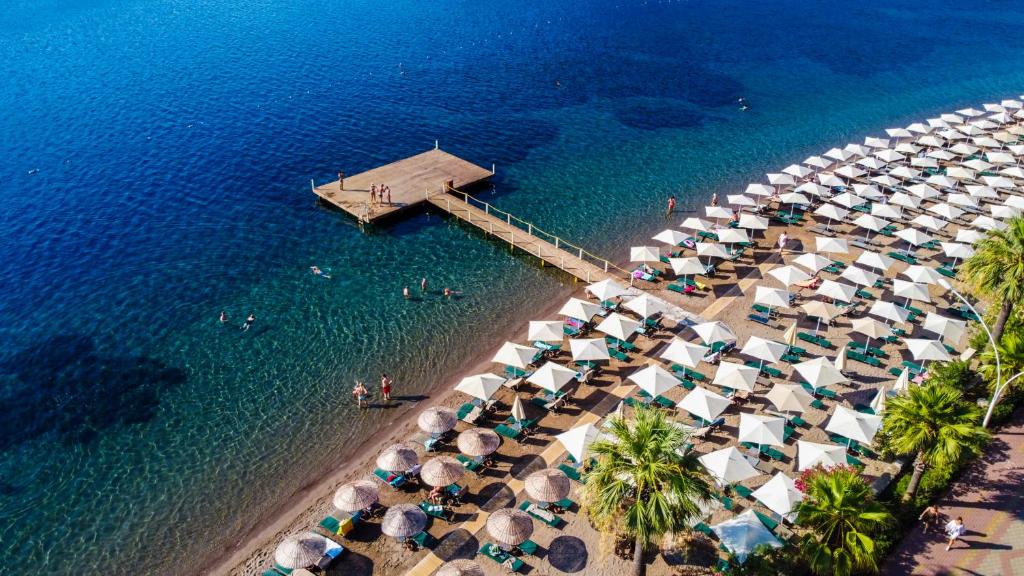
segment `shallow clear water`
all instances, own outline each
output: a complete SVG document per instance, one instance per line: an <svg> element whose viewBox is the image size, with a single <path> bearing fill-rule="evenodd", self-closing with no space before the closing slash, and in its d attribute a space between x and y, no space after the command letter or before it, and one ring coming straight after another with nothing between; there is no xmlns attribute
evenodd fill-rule
<svg viewBox="0 0 1024 576"><path fill-rule="evenodd" d="M272 0L256 1L10 0L0 19L0 408L0 558L50 574L122 573L184 573L289 494L328 471L350 447L382 424L380 411L354 411L347 395L354 378L373 380L382 368L396 374L398 394L416 397L451 379L481 345L492 346L497 333L567 290L565 279L437 215L421 214L364 234L345 216L316 206L307 184L345 169L349 174L426 149L438 138L444 148L484 165L498 164L493 191L483 194L500 206L613 258L624 259L630 242L658 232L669 192L696 209L709 196L837 144L963 106L1014 96L1024 90L1024 10L1016 3L898 2L638 2L597 0L553 3ZM399 290L423 277L464 292L460 300L402 301ZM311 264L332 268L330 282L309 275ZM246 334L236 328L250 310L259 320ZM232 326L218 325L218 311L229 311ZM753 108L736 110L741 94Z"/></svg>

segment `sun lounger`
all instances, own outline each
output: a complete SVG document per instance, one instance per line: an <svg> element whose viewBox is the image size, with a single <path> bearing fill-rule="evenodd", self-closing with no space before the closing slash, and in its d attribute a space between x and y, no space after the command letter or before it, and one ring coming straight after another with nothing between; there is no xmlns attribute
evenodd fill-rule
<svg viewBox="0 0 1024 576"><path fill-rule="evenodd" d="M792 364L798 363L802 360L800 356L794 354L786 353L781 358L782 361Z"/></svg>
<svg viewBox="0 0 1024 576"><path fill-rule="evenodd" d="M358 513L340 519L332 515L327 516L318 523L320 527L332 535L345 536L354 529L362 514Z"/></svg>
<svg viewBox="0 0 1024 576"><path fill-rule="evenodd" d="M879 348L871 346L873 347L868 347L866 353L869 355L877 358L886 359L888 358L888 354L883 350Z"/></svg>
<svg viewBox="0 0 1024 576"><path fill-rule="evenodd" d="M874 294L863 289L858 289L855 293L856 297L867 300L874 300L877 298Z"/></svg>
<svg viewBox="0 0 1024 576"><path fill-rule="evenodd" d="M466 403L461 406L457 412L458 419L470 424L475 423L483 413L482 408L472 403Z"/></svg>
<svg viewBox="0 0 1024 576"><path fill-rule="evenodd" d="M881 367L882 363L877 359L866 355L851 349L848 349L846 355L847 358L876 367Z"/></svg>
<svg viewBox="0 0 1024 576"><path fill-rule="evenodd" d="M735 492L740 496L744 498L750 498L753 491L749 488L739 484L737 484L732 487Z"/></svg>
<svg viewBox="0 0 1024 576"><path fill-rule="evenodd" d="M537 348L543 351L550 352L559 352L561 349L561 344L551 344L546 342L538 341L534 341L532 345Z"/></svg>
<svg viewBox="0 0 1024 576"><path fill-rule="evenodd" d="M921 366L910 361L904 361L900 364L905 367L909 370L911 374L917 375L925 372L925 369Z"/></svg>
<svg viewBox="0 0 1024 576"><path fill-rule="evenodd" d="M394 488L399 488L407 482L406 476L399 474L394 474L383 470L379 468L374 470L374 476Z"/></svg>
<svg viewBox="0 0 1024 576"><path fill-rule="evenodd" d="M762 324L767 326L771 326L771 320L767 317L756 314L748 314L748 319L757 323Z"/></svg>
<svg viewBox="0 0 1024 576"><path fill-rule="evenodd" d="M701 522L693 526L694 530L703 534L707 536L712 537L714 534L713 530L705 523Z"/></svg>
<svg viewBox="0 0 1024 576"><path fill-rule="evenodd" d="M496 433L506 438L518 441L523 434L522 428L516 428L503 424L499 424L495 429Z"/></svg>
<svg viewBox="0 0 1024 576"><path fill-rule="evenodd" d="M477 461L462 454L457 454L455 457L463 466L466 470L474 473L478 471L483 467L482 463Z"/></svg>
<svg viewBox="0 0 1024 576"><path fill-rule="evenodd" d="M608 345L612 347L626 351L632 351L636 350L636 345L627 341L618 339L610 336L606 336L605 340Z"/></svg>
<svg viewBox="0 0 1024 576"><path fill-rule="evenodd" d="M760 512L755 510L755 514L759 520L763 523L768 530L773 532L778 528L779 524L778 522L764 514Z"/></svg>
<svg viewBox="0 0 1024 576"><path fill-rule="evenodd" d="M619 350L609 350L609 355L613 358L622 362L628 362L629 358L627 354Z"/></svg>
<svg viewBox="0 0 1024 576"><path fill-rule="evenodd" d="M425 500L418 504L420 509L430 517L440 519L450 523L454 516L453 512L441 505L436 505Z"/></svg>
<svg viewBox="0 0 1024 576"><path fill-rule="evenodd" d="M778 315L778 310L769 307L764 305L755 303L750 308L754 310L762 315L770 318Z"/></svg>
<svg viewBox="0 0 1024 576"><path fill-rule="evenodd" d="M808 423L799 416L794 416L788 421L795 426L804 427L808 427Z"/></svg>
<svg viewBox="0 0 1024 576"><path fill-rule="evenodd" d="M526 512L531 516L547 525L557 529L565 522L558 516L549 510L541 509L534 504L528 501L524 501L519 507L519 509Z"/></svg>
<svg viewBox="0 0 1024 576"><path fill-rule="evenodd" d="M955 278L957 273L956 270L946 265L943 265L937 268L938 273L944 276L951 278Z"/></svg>
<svg viewBox="0 0 1024 576"><path fill-rule="evenodd" d="M733 500L725 495L720 494L715 496L717 500L721 502L725 510L730 511L733 509Z"/></svg>
<svg viewBox="0 0 1024 576"><path fill-rule="evenodd" d="M638 390L637 393L646 403L654 402L666 408L673 408L677 405L672 401L662 396L657 397L652 400L650 395L646 391L642 390Z"/></svg>
<svg viewBox="0 0 1024 576"><path fill-rule="evenodd" d="M557 467L568 477L576 482L583 483L582 475L580 470L569 464L563 463Z"/></svg>
<svg viewBox="0 0 1024 576"><path fill-rule="evenodd" d="M864 468L865 466L863 462L857 458L851 455L847 454L846 459L848 464L857 468Z"/></svg>
<svg viewBox="0 0 1024 576"><path fill-rule="evenodd" d="M777 378L783 375L782 371L767 365L760 366L760 363L756 361L747 361L745 364L746 366L755 368L759 368L761 373L762 373L769 377L773 377Z"/></svg>
<svg viewBox="0 0 1024 576"><path fill-rule="evenodd" d="M916 265L918 260L912 256L907 254L903 252L893 251L888 252L888 256L895 259L909 264Z"/></svg>

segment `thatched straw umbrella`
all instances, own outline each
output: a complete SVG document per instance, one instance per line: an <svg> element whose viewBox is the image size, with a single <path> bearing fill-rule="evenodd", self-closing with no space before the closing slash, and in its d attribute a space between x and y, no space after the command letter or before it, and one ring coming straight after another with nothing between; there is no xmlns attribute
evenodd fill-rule
<svg viewBox="0 0 1024 576"><path fill-rule="evenodd" d="M457 444L460 451L467 456L478 457L488 456L497 450L501 443L501 438L497 433L489 429L477 428L473 428L460 433L457 440Z"/></svg>
<svg viewBox="0 0 1024 576"><path fill-rule="evenodd" d="M529 475L525 481L525 489L530 497L540 502L556 502L567 497L571 488L569 479L564 472L558 469L549 468L540 470Z"/></svg>
<svg viewBox="0 0 1024 576"><path fill-rule="evenodd" d="M373 482L366 480L361 480L342 485L336 492L333 501L335 507L344 512L353 512L365 509L377 502L379 497L377 486Z"/></svg>
<svg viewBox="0 0 1024 576"><path fill-rule="evenodd" d="M276 563L285 568L294 569L306 568L317 564L323 556L326 550L326 538L311 532L305 532L287 538L278 545L274 556Z"/></svg>
<svg viewBox="0 0 1024 576"><path fill-rule="evenodd" d="M449 431L455 427L457 420L455 412L450 409L442 407L434 407L426 410L419 415L417 422L420 429L425 432L432 435L439 435Z"/></svg>
<svg viewBox="0 0 1024 576"><path fill-rule="evenodd" d="M399 540L405 540L421 532L427 524L427 516L418 506L411 504L397 504L389 508L384 517L380 528L384 534Z"/></svg>
<svg viewBox="0 0 1024 576"><path fill-rule="evenodd" d="M493 539L507 546L517 546L529 539L533 532L533 525L531 517L525 512L514 508L504 508L496 511L489 516L486 523L487 530Z"/></svg>
<svg viewBox="0 0 1024 576"><path fill-rule="evenodd" d="M423 464L420 474L421 480L426 484L433 487L444 487L455 483L463 476L465 469L462 464L454 458L446 456L439 456Z"/></svg>
<svg viewBox="0 0 1024 576"><path fill-rule="evenodd" d="M379 456L376 462L377 467L388 472L397 473L402 473L408 471L418 464L418 455L413 449L403 444L395 444L384 450Z"/></svg>
<svg viewBox="0 0 1024 576"><path fill-rule="evenodd" d="M442 565L435 574L435 576L484 576L484 572L480 565L471 560L463 559L457 559L448 562Z"/></svg>

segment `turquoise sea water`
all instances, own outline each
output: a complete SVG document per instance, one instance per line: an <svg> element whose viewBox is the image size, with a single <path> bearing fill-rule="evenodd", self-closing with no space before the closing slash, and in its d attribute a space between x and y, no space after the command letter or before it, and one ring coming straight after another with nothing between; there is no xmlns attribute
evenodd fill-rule
<svg viewBox="0 0 1024 576"><path fill-rule="evenodd" d="M566 291L566 280L437 215L421 214L364 234L346 217L315 205L308 179L326 180L342 166L351 173L441 144L445 149L499 171L486 197L501 207L617 260L625 258L629 245L662 229L665 197L674 192L684 207L699 208L712 191L729 189L837 144L965 106L1024 93L1024 6L1010 2L660 2L390 2L307 0L275 1L11 0L0 14L0 405L0 573L19 565L50 574L187 573L292 493L343 462L345 453L399 411L355 412L347 395L353 379L395 374L399 393L415 399L450 381L481 346L494 346L498 334ZM402 301L399 290L423 277L464 292L460 300ZM310 276L311 264L332 268L330 282ZM246 334L236 328L250 311L259 319ZM231 327L218 325L219 310L231 314ZM737 110L739 95L750 101L751 111Z"/></svg>

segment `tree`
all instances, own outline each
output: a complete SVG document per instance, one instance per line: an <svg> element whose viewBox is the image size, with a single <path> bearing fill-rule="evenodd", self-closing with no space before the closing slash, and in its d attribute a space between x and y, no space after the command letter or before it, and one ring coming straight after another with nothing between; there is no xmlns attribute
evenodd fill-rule
<svg viewBox="0 0 1024 576"><path fill-rule="evenodd" d="M670 532L678 532L700 515L700 505L712 498L712 488L706 472L697 459L697 453L686 449L687 434L667 418L665 411L648 407L638 407L630 420L616 417L611 419L608 430L613 440L599 440L590 445L589 452L597 461L586 475L582 503L597 527L606 531L621 530L634 539L634 574L641 576L645 569L644 551L650 542Z"/></svg>
<svg viewBox="0 0 1024 576"><path fill-rule="evenodd" d="M873 535L886 524L892 521L892 516L874 498L869 486L852 467L838 466L829 469L815 468L804 473L797 485L804 493L804 498L797 507L797 523L809 529L801 540L800 552L814 573L824 575L847 576L856 571L877 571L877 552Z"/></svg>
<svg viewBox="0 0 1024 576"><path fill-rule="evenodd" d="M999 303L999 311L992 333L996 343L1000 342L1006 323L1014 309L1024 296L1024 217L1019 216L1009 219L1005 230L990 230L985 237L978 241L975 246L975 254L966 260L962 268L964 280L984 295Z"/></svg>
<svg viewBox="0 0 1024 576"><path fill-rule="evenodd" d="M944 384L928 383L922 386L911 386L906 394L894 397L887 402L884 414L884 429L888 436L891 449L897 454L915 456L914 470L904 496L905 501L913 498L925 470L932 465L946 466L958 462L964 452L977 453L989 435L979 424L981 412L978 406L965 401L960 390Z"/></svg>
<svg viewBox="0 0 1024 576"><path fill-rule="evenodd" d="M1005 331L998 345L1002 373L1004 381L1009 377L1024 369L1024 332L1012 327L1009 331ZM991 348L987 348L980 356L980 372L987 381L994 385L996 378L995 353Z"/></svg>

